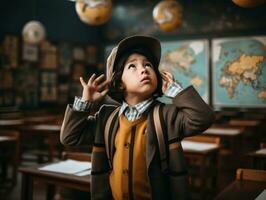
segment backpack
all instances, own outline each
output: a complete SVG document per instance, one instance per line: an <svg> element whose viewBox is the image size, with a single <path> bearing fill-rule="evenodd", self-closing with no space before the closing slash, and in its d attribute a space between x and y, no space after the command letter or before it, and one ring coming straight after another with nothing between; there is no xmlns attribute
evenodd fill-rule
<svg viewBox="0 0 266 200"><path fill-rule="evenodd" d="M153 110L153 122L156 134L158 144L160 155L161 167L163 172L167 172L168 166L168 149L166 146L165 138L163 134L163 131L162 126L164 123L165 122L161 121L160 116L161 111L160 110L160 105L156 105ZM114 121L116 114L119 112L120 108L121 107L119 107L115 109L108 118L105 126L104 133L104 137L106 150L108 161L110 166L112 166L110 151L111 153L110 148L108 140L110 133L110 129L111 125Z"/></svg>

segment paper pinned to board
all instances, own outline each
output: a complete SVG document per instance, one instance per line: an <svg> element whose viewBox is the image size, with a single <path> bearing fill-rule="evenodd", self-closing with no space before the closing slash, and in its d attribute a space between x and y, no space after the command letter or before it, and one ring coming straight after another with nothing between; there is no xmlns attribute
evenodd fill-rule
<svg viewBox="0 0 266 200"><path fill-rule="evenodd" d="M91 162L85 161L80 161L68 159L68 160L57 162L59 163L50 164L43 167L40 167L39 170L47 171L51 172L55 172L69 174L83 174L87 175L89 174L84 172L87 171L91 169ZM84 173L81 173L82 171ZM81 176L83 175L78 175Z"/></svg>

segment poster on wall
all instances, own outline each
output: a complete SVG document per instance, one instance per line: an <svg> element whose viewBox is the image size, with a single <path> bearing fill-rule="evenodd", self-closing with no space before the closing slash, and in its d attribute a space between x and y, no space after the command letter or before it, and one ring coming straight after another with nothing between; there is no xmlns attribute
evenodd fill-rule
<svg viewBox="0 0 266 200"><path fill-rule="evenodd" d="M223 38L217 38L212 41L212 61L213 99L213 104L216 108L229 107L243 107L247 108L266 107L266 36L249 36L247 37Z"/></svg>
<svg viewBox="0 0 266 200"><path fill-rule="evenodd" d="M199 40L175 41L161 43L162 49L162 54L159 69L168 71L173 74L175 79L185 88L192 84L199 93L206 103L209 103L209 55L208 40L204 39ZM163 96L160 100L167 103L171 103L171 99L164 97Z"/></svg>

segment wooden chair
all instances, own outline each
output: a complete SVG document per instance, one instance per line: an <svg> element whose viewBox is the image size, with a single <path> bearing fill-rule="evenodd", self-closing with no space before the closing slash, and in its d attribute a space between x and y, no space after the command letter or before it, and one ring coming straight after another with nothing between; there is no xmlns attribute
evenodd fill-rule
<svg viewBox="0 0 266 200"><path fill-rule="evenodd" d="M262 182L266 182L266 171L264 170L247 169L245 169L239 168L238 170L237 168L236 176L236 180L242 181L243 180L257 181Z"/></svg>
<svg viewBox="0 0 266 200"><path fill-rule="evenodd" d="M216 200L234 200L239 199L243 200L258 199L263 199L261 198L262 197L258 198L262 194L266 187L266 171L262 170L248 169L240 168L236 170L236 173L235 180L228 184L225 189L224 189L219 193L215 199Z"/></svg>
<svg viewBox="0 0 266 200"><path fill-rule="evenodd" d="M55 125L56 121L55 121L43 124L25 125L24 126L20 128L22 145L24 155L21 155L21 159L24 161L34 161L40 163L48 162L52 162L55 158L60 158L63 146L62 145L59 138L60 136L60 125ZM26 142L33 136L34 136L34 140L30 143Z"/></svg>
<svg viewBox="0 0 266 200"><path fill-rule="evenodd" d="M17 168L19 163L20 147L19 149L20 141L20 134L18 131L10 130L0 130L0 159L2 171L2 175L3 181L7 182L9 180L8 175L8 168L9 164L11 164L12 170L12 176L11 180L12 186L15 186L17 182Z"/></svg>
<svg viewBox="0 0 266 200"><path fill-rule="evenodd" d="M184 153L187 161L189 173L189 178L190 186L192 193L192 197L198 199L198 198L203 199L211 199L215 195L217 188L217 180L218 162L218 158L217 158L219 150L220 142L220 138L218 137L207 136L203 135L198 135L200 136L195 136L184 139L184 141L196 142L200 144L213 144L217 145L217 148L213 148L208 150L202 151L197 151L196 149L192 151L188 151L184 148Z"/></svg>

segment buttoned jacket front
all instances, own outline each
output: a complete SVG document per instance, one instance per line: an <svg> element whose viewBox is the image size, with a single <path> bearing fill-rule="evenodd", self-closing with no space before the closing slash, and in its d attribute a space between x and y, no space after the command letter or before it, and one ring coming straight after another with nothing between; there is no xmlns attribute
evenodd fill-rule
<svg viewBox="0 0 266 200"><path fill-rule="evenodd" d="M161 104L161 110L160 119L164 121L163 126L163 130L164 136L169 147L168 156L168 166L169 168L167 173L162 173L158 144L155 133L155 128L153 122L153 110L154 106L161 103L156 100L147 112L147 120L146 161L147 170L152 193L152 199L189 199L187 172L182 147L179 142L185 137L201 133L209 127L212 123L214 118L214 114L212 110L202 99L194 88L190 86L179 93L173 100L173 104ZM112 168L105 153L107 152L100 150L105 148L104 135L104 130L107 120L110 115L117 107L117 105L110 105L106 104L102 105L99 111L92 115L92 111L96 104L91 104L88 111L75 111L69 104L66 110L60 136L61 142L65 145L71 146L82 145L93 145L92 160L91 191L91 195L92 199L112 199L111 189L109 183L109 175ZM111 149L111 161L115 153L114 142L119 125L118 114L111 126L111 133L108 139L108 145Z"/></svg>

